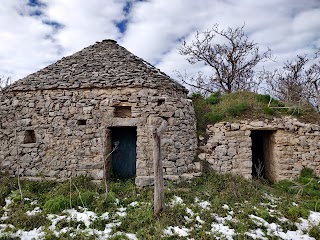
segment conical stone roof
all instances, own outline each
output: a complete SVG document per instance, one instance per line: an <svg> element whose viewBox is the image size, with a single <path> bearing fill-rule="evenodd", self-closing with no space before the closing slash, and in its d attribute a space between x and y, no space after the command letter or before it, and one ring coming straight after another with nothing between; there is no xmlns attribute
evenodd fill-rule
<svg viewBox="0 0 320 240"><path fill-rule="evenodd" d="M56 89L96 88L131 87L168 88L173 90L187 92L186 88L172 79L164 73L154 67L142 59L137 57L113 40L103 40L80 51L70 56L63 58L55 63L48 66L22 79L17 81L6 89L8 91L28 91L33 90Z"/></svg>

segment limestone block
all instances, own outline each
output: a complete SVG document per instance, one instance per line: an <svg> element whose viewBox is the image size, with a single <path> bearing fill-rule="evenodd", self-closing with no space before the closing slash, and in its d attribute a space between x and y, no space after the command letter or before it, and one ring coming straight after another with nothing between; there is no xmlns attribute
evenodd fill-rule
<svg viewBox="0 0 320 240"><path fill-rule="evenodd" d="M263 121L252 121L251 123L250 121L250 126L255 127L263 127L265 125Z"/></svg>
<svg viewBox="0 0 320 240"><path fill-rule="evenodd" d="M227 151L227 155L231 157L235 156L237 154L237 150L234 148L229 148Z"/></svg>
<svg viewBox="0 0 320 240"><path fill-rule="evenodd" d="M235 130L239 130L240 128L240 124L236 123L232 123L230 127L230 129L234 131Z"/></svg>
<svg viewBox="0 0 320 240"><path fill-rule="evenodd" d="M178 167L177 170L179 175L185 173L187 171L187 167L185 166L180 166L182 167Z"/></svg>
<svg viewBox="0 0 320 240"><path fill-rule="evenodd" d="M164 179L167 180L172 181L176 181L180 180L180 177L177 175L164 175Z"/></svg>
<svg viewBox="0 0 320 240"><path fill-rule="evenodd" d="M206 159L206 155L208 154L204 153L200 153L199 155L198 153L198 158L201 160L205 160Z"/></svg>
<svg viewBox="0 0 320 240"><path fill-rule="evenodd" d="M215 149L215 154L219 157L221 157L227 155L228 149L227 151L227 146L223 145L219 145L221 146L217 146Z"/></svg>
<svg viewBox="0 0 320 240"><path fill-rule="evenodd" d="M135 178L135 184L138 186L142 186L140 187L147 186L152 186L154 183L154 178L151 176L139 176Z"/></svg>

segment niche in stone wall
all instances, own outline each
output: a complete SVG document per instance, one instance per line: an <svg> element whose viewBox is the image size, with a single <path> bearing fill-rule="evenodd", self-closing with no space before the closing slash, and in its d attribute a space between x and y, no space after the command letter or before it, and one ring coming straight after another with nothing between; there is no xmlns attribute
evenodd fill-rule
<svg viewBox="0 0 320 240"><path fill-rule="evenodd" d="M116 106L115 109L114 113L114 117L123 118L130 118L132 115L131 110L131 106Z"/></svg>
<svg viewBox="0 0 320 240"><path fill-rule="evenodd" d="M86 125L87 124L87 120L85 119L80 119L78 120L77 121L77 125Z"/></svg>
<svg viewBox="0 0 320 240"><path fill-rule="evenodd" d="M252 176L256 178L263 178L272 181L272 182L276 180L276 169L274 157L274 133L277 131L271 130L251 130L252 150Z"/></svg>
<svg viewBox="0 0 320 240"><path fill-rule="evenodd" d="M24 142L25 144L30 143L36 143L36 138L34 130L26 130L25 133L24 138Z"/></svg>
<svg viewBox="0 0 320 240"><path fill-rule="evenodd" d="M165 99L158 99L157 104L159 106L165 103Z"/></svg>

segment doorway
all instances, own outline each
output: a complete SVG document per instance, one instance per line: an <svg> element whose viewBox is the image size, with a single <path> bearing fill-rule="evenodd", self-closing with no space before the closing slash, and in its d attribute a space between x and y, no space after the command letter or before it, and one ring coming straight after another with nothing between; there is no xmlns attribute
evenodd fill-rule
<svg viewBox="0 0 320 240"><path fill-rule="evenodd" d="M260 179L265 179L269 180L273 182L276 180L276 170L274 158L274 133L277 131L271 130L251 130L252 150L252 177Z"/></svg>
<svg viewBox="0 0 320 240"><path fill-rule="evenodd" d="M112 154L112 172L114 177L122 179L128 179L136 175L136 150L137 132L136 127L110 127L112 139L112 146L117 146L116 150Z"/></svg>

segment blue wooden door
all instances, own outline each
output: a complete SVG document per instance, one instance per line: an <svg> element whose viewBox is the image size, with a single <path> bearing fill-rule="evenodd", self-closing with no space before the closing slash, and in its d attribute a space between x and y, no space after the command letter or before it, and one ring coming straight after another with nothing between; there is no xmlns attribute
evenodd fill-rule
<svg viewBox="0 0 320 240"><path fill-rule="evenodd" d="M112 135L112 141L113 145L118 142L118 146L117 150L113 152L112 157L112 169L113 175L117 178L127 179L132 177L136 175L136 144L137 136L135 127L115 127L111 129Z"/></svg>

